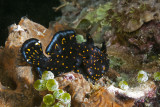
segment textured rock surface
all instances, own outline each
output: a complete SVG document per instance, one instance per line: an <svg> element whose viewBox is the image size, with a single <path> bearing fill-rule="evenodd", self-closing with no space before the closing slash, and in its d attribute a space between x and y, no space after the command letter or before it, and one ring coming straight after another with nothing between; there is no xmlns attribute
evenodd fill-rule
<svg viewBox="0 0 160 107"><path fill-rule="evenodd" d="M35 76L34 75L33 68L23 61L20 52L20 48L23 42L29 38L35 37L39 39L43 41L43 40L47 39L47 38L51 32L42 26L33 22L28 19L24 18L22 18L19 24L20 25L14 25L10 26L9 31L9 36L5 44L5 47L0 49L0 61L1 59L0 66L0 74L1 72L0 78L1 82L0 93L0 106L4 106L5 105L9 107L21 107L21 106L25 107L30 107L35 106L40 104L41 99L37 93L34 89L32 85L34 81ZM43 42L44 46L46 46L46 42ZM42 37L43 39L45 35L45 39L42 40Z"/></svg>
<svg viewBox="0 0 160 107"><path fill-rule="evenodd" d="M89 82L85 80L81 74L73 73L75 72L69 72L71 73L66 73L62 75L61 76L56 78L56 79L59 83L60 84L60 88L65 90L69 92L71 94L72 98L72 106L75 107L132 107L134 104L135 99L130 99L123 101L119 100L121 99L116 98L115 94L110 94L105 87L102 87L96 88L96 86L94 86ZM67 74L69 77L70 75L70 79L66 79ZM72 79L71 77L72 74Z"/></svg>

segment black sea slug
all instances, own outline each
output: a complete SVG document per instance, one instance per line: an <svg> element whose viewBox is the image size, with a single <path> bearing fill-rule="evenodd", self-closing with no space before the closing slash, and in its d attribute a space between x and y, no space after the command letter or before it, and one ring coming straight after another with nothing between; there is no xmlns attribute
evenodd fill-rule
<svg viewBox="0 0 160 107"><path fill-rule="evenodd" d="M45 51L45 53L49 55L50 57L45 56L42 50L42 45L39 40L38 40L34 38L29 39L24 42L21 48L21 51L22 55L27 62L32 65L36 66L40 74L41 75L44 70L48 70L53 72L56 75L67 72L72 71L83 74L86 78L89 78L95 81L102 77L104 73L108 71L109 65L109 60L107 59L106 48L105 44L104 42L101 49L95 46L93 40L89 34L87 34L86 39L87 37L87 41L82 43L77 43L76 39L76 35L74 31L72 30L64 30L66 31L61 31L56 33L47 47Z"/></svg>

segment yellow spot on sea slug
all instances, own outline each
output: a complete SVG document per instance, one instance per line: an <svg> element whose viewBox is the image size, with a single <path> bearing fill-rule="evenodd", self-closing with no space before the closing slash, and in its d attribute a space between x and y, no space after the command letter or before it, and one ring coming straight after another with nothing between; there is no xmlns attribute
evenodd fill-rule
<svg viewBox="0 0 160 107"><path fill-rule="evenodd" d="M70 38L70 41L74 36L76 35L72 35Z"/></svg>
<svg viewBox="0 0 160 107"><path fill-rule="evenodd" d="M58 45L57 43L55 46L55 50L58 46Z"/></svg>
<svg viewBox="0 0 160 107"><path fill-rule="evenodd" d="M64 44L65 38L62 39L62 44Z"/></svg>
<svg viewBox="0 0 160 107"><path fill-rule="evenodd" d="M37 50L33 50L37 53L38 53Z"/></svg>

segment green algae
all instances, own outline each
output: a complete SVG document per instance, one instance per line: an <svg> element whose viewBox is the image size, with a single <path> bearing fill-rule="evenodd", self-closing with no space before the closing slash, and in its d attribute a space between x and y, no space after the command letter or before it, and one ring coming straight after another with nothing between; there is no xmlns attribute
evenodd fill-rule
<svg viewBox="0 0 160 107"><path fill-rule="evenodd" d="M45 71L44 73L43 71L42 78L36 81L35 80L34 87L37 91L44 91L46 90L50 92L51 93L46 94L43 98L43 101L41 105L43 107L53 107L51 106L55 107L53 106L57 107L58 105L63 107L63 106L67 107L65 106L69 107L69 106L71 102L71 97L69 93L67 93L60 89L58 89L59 87L58 83L54 78L54 74L50 71ZM52 93L54 94L51 94Z"/></svg>
<svg viewBox="0 0 160 107"><path fill-rule="evenodd" d="M160 81L160 72L155 72L153 76L155 81Z"/></svg>

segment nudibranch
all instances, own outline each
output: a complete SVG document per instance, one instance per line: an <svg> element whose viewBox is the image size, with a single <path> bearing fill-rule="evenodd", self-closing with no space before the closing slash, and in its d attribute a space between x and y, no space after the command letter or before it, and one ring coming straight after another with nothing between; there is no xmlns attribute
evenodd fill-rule
<svg viewBox="0 0 160 107"><path fill-rule="evenodd" d="M72 30L64 30L66 31L61 31L56 33L47 47L45 51L45 53L50 56L49 57L45 56L42 49L42 45L40 41L37 39L33 38L26 40L23 44L21 48L21 52L24 59L30 64L36 66L41 75L44 70L48 70L51 71L56 75L63 73L72 71L83 74L86 78L89 78L96 81L97 80L103 76L106 71L107 73L109 66L109 60L107 59L106 48L105 44L104 42L101 49L95 46L93 40L89 34L86 35L87 41L82 43L77 43L76 36L75 32Z"/></svg>

